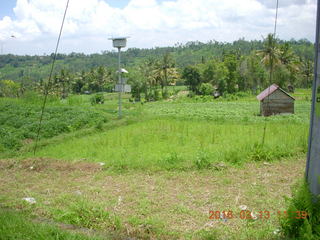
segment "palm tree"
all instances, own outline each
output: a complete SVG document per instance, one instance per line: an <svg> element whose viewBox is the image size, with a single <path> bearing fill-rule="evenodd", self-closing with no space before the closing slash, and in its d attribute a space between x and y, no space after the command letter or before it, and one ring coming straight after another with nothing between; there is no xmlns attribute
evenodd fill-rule
<svg viewBox="0 0 320 240"><path fill-rule="evenodd" d="M264 42L264 49L257 51L257 55L261 57L261 62L270 70L274 65L280 63L279 56L280 53L276 43L276 39L275 39L273 34L268 34L268 35Z"/></svg>
<svg viewBox="0 0 320 240"><path fill-rule="evenodd" d="M299 71L299 65L300 65L297 57L292 50L289 44L290 43L286 43L280 46L280 52L279 59L282 65L288 70L290 74L289 78L289 83L293 88L294 86L296 81L297 75Z"/></svg>
<svg viewBox="0 0 320 240"><path fill-rule="evenodd" d="M161 86L162 96L164 96L165 89L169 82L172 77L171 75L174 71L173 70L175 63L174 65L174 61L171 56L168 52L164 54L161 60L156 63L154 73L158 83Z"/></svg>
<svg viewBox="0 0 320 240"><path fill-rule="evenodd" d="M257 51L257 55L261 57L261 61L269 71L269 84L271 84L273 79L273 74L274 66L275 66L280 63L279 54L280 56L279 48L278 48L276 40L273 34L268 34L268 35L264 42L264 49Z"/></svg>
<svg viewBox="0 0 320 240"><path fill-rule="evenodd" d="M304 78L304 80L302 84L305 88L311 87L312 83L313 71L314 71L313 62L309 60L306 59L302 60L302 59L300 60L301 64L301 74Z"/></svg>

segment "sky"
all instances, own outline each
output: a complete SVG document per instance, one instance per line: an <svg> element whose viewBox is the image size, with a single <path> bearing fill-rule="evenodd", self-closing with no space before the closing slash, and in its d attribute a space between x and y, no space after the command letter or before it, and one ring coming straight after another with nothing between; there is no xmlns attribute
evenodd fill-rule
<svg viewBox="0 0 320 240"><path fill-rule="evenodd" d="M172 46L177 43L185 43L189 41L196 41L207 42L211 40L230 42L243 38L247 40L261 40L269 33L273 32L275 15L276 0L70 0L68 11L58 52L67 53L73 52L94 53L99 53L106 50L112 50L112 42L107 38L122 36L130 36L127 44L129 48L147 48L167 46ZM54 51L65 7L67 0L0 0L0 41L2 54L35 55L49 54ZM277 32L277 37L287 40L292 38L299 39L307 39L313 42L315 38L316 6L316 0L279 0L279 8Z"/></svg>

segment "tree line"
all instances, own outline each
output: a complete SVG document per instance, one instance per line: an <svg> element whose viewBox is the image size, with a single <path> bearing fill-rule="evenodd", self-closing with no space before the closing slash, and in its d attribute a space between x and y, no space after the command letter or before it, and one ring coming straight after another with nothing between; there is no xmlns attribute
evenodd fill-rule
<svg viewBox="0 0 320 240"><path fill-rule="evenodd" d="M276 39L270 34L262 41L248 41L241 39L232 43L223 43L211 40L207 43L191 42L184 44L179 43L172 47L145 49L132 48L123 53L123 65L129 72L127 78L132 87L132 95L136 100L140 100L142 96L148 101L157 100L161 98L167 98L169 94L167 87L171 85L188 85L191 94L211 95L217 92L221 95L225 93L234 93L238 91L249 91L256 93L267 86L270 82L274 82L284 89L291 90L295 87L310 87L312 83L314 50L313 44L307 40L295 40L285 41ZM41 56L26 56L0 55L0 96L19 96L27 89L34 89L43 93L48 89L50 94L54 94L64 98L70 93L76 94L94 92L112 91L117 80L117 52L103 52L99 54L86 55L81 53L61 54L57 56L56 69L52 81L48 84L47 76L53 55Z"/></svg>
<svg viewBox="0 0 320 240"><path fill-rule="evenodd" d="M252 51L247 55L243 55L237 51L226 52L219 58L217 58L197 64L185 67L182 72L182 79L185 79L185 83L194 94L209 95L216 91L221 95L225 93L234 93L238 91L250 91L255 94L274 82L282 88L289 91L294 91L295 87L307 88L311 87L313 76L313 61L305 56L300 56L293 49L290 42L285 42L275 39L273 35L269 34L264 41L261 49Z"/></svg>

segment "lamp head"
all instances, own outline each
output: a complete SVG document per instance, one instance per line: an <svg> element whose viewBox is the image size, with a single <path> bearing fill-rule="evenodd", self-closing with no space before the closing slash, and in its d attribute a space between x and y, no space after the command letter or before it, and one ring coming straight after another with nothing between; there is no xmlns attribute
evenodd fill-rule
<svg viewBox="0 0 320 240"><path fill-rule="evenodd" d="M126 47L127 39L127 37L119 37L115 38L108 38L113 41L113 47L118 48L122 48Z"/></svg>

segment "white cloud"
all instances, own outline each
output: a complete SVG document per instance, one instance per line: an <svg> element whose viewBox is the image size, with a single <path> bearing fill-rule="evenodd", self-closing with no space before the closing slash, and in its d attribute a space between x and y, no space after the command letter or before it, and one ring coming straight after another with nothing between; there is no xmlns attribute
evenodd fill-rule
<svg viewBox="0 0 320 240"><path fill-rule="evenodd" d="M65 52L99 52L106 49L111 49L111 42L107 40L108 37L122 35L131 37L128 43L129 47L149 47L171 45L177 42L196 41L194 40L207 41L213 39L221 41L232 41L244 37L248 39L261 39L261 36L273 31L275 11L273 1L267 0L189 0L163 1L159 2L155 0L131 0L125 8L121 9L112 7L102 0L70 0L69 6L60 49ZM5 17L0 21L0 38L5 44L5 52L21 54L36 54L49 53L53 51L64 11L66 0L18 0L14 9L15 18ZM280 0L278 36L285 39L296 38L305 38L314 40L316 4L316 0ZM15 40L9 38L13 33L17 37Z"/></svg>
<svg viewBox="0 0 320 240"><path fill-rule="evenodd" d="M279 0L279 7L281 8L293 5L304 5L311 1L309 0ZM272 1L268 0L257 0L269 8L276 8L276 4L277 4L276 0Z"/></svg>

